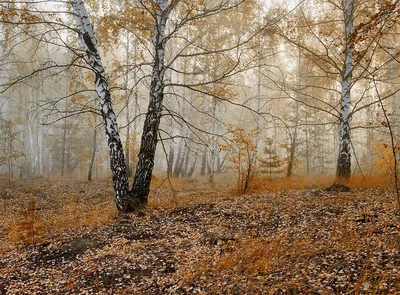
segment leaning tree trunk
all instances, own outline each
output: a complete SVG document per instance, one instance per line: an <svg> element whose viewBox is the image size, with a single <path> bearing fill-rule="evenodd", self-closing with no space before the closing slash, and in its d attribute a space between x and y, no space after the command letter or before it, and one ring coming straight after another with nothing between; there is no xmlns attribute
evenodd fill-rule
<svg viewBox="0 0 400 295"><path fill-rule="evenodd" d="M354 9L354 0L347 0L345 6L344 12L345 28L345 57L344 66L342 74L341 104L340 123L339 148L339 153L337 163L336 177L339 179L348 179L351 175L351 153L350 130L350 124L351 114L350 110L351 100L351 95L350 95L352 84L353 63L354 59L353 54L353 48L351 43L351 39L354 29L353 17Z"/></svg>
<svg viewBox="0 0 400 295"><path fill-rule="evenodd" d="M158 0L155 9L155 36L153 36L154 56L153 65L152 76L150 88L150 95L148 109L143 127L143 131L138 158L138 162L131 194L142 204L146 204L148 199L156 149L158 140L158 135L160 120L162 112L162 107L164 92L164 78L166 67L164 63L166 39L165 38L165 29L169 14L173 7L172 4L167 7L167 0ZM131 203L131 210L134 210L137 204ZM178 1L172 2L176 5Z"/></svg>
<svg viewBox="0 0 400 295"><path fill-rule="evenodd" d="M110 91L101 58L98 51L97 45L97 41L94 34L93 27L86 10L85 5L83 0L73 0L72 3L74 16L80 41L83 48L87 55L94 72L96 91L98 95L105 128L106 137L108 145L110 158L110 164L114 186L114 194L118 210L123 212L129 210L131 202L128 196L129 186L125 161L122 144L119 134L116 117L112 107Z"/></svg>

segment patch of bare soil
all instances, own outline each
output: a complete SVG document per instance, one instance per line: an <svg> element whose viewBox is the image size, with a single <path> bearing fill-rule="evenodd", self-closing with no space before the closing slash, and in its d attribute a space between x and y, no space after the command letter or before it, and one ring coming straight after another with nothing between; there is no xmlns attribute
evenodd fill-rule
<svg viewBox="0 0 400 295"><path fill-rule="evenodd" d="M109 222L97 227L84 226L59 233L48 233L43 236L45 241L28 246L22 243L4 252L0 258L0 294L217 294L400 294L400 215L395 207L394 193L381 190L353 190L349 192L336 192L320 190L306 190L233 197L221 197L221 192L210 190L208 200L186 202L184 206L160 207L148 207L143 214L118 216ZM98 202L94 196L92 202Z"/></svg>

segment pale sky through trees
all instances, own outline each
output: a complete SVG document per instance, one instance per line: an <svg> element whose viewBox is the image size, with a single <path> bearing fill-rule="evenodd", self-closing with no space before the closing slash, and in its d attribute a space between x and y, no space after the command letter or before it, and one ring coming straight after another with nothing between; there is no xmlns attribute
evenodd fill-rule
<svg viewBox="0 0 400 295"><path fill-rule="evenodd" d="M10 120L8 136L13 136L13 146L7 148L18 152L5 151L2 171L19 171L23 174L48 174L55 169L62 171L69 165L70 173L84 173L87 167L93 167L97 156L101 173L105 173L109 164L104 136L100 131L101 122L111 122L103 115L110 107L100 111L97 100L100 80L108 85L119 135L131 170L135 170L135 163L141 148L148 109L156 79L164 91L156 105L160 122L149 134L159 133L153 159L148 161L161 173L173 168L177 175L188 173L210 174L211 181L215 171L227 170L233 151L219 151L218 146L232 140L229 130L236 126L250 132L255 128L263 127L255 138L255 158L262 157L266 138L273 138L273 146L283 165L275 174L283 173L285 162L292 163L296 174L334 175L338 169L339 148L342 141L338 136L341 122L354 122L354 130L344 142L353 143L346 151L346 174L369 171L376 166L371 151L379 140L386 141L383 126L375 122L385 114L379 112L379 97L383 98L392 122L396 125L397 105L395 101L397 89L396 59L387 61L388 50L395 56L397 47L387 45L390 41L386 31L378 32L374 29L352 41L354 28L374 16L368 1L355 4L350 0L342 7L321 1L329 10L323 10L313 0L287 1L236 2L232 0L222 3L233 7L214 7L215 12L206 11L203 15L194 2L174 2L164 21L167 36L166 43L155 44L154 34L159 31L145 1L133 6L118 2L113 9L101 10L97 3L88 2L88 18L95 23L94 34L85 51L81 45L88 41L86 33L77 34L74 30L75 23L63 2L16 2L15 11L3 24L3 49L6 57L4 63L10 70L4 72L2 112L4 119ZM101 60L105 77L94 83L92 69ZM349 17L345 25L341 19L344 9L353 14L351 7L356 10L355 18ZM162 53L160 71L155 73L155 53ZM173 31L172 23L180 19L184 22ZM88 57L96 47L95 65ZM310 27L309 20L314 18L322 21ZM201 14L193 19L183 11ZM90 143L95 133L97 142ZM238 2L244 9L235 9ZM10 8L10 2L1 4Z"/></svg>
<svg viewBox="0 0 400 295"><path fill-rule="evenodd" d="M400 84L400 0L138 0L0 1L0 294L135 294L139 295L326 294L400 294L400 136L399 132Z"/></svg>

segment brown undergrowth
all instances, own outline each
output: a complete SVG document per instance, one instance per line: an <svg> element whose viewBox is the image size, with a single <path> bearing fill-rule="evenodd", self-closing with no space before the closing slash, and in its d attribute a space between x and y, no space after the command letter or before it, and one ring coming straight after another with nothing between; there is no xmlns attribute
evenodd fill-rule
<svg viewBox="0 0 400 295"><path fill-rule="evenodd" d="M296 176L289 178L285 177L281 177L270 179L262 174L260 174L252 178L248 194L254 193L271 192L277 192L289 190L316 189L323 189L338 181L334 177L330 176L318 177ZM365 189L393 189L394 185L392 177L386 174L376 175L366 174L368 175L357 175L348 180L343 183L352 188ZM233 194L240 194L235 187L232 187L231 192Z"/></svg>
<svg viewBox="0 0 400 295"><path fill-rule="evenodd" d="M1 215L2 221L0 225L2 232L0 238L3 242L3 250L7 241L11 243L7 246L21 242L27 244L43 243L45 241L44 236L48 233L61 233L67 230L83 227L95 227L103 225L113 219L117 214L114 203L110 195L112 196L112 190L107 182L102 181L91 183L74 179L68 179L64 181L50 181L43 179L37 181L27 182L17 182L11 187L2 187L2 193L1 197L2 207Z"/></svg>
<svg viewBox="0 0 400 295"><path fill-rule="evenodd" d="M124 294L360 294L400 294L400 215L395 205L394 193L387 188L385 183L373 178L367 179L356 178L347 184L352 187L352 192L328 192L323 189L333 182L331 178L307 179L299 177L290 182L285 179L277 179L253 194L240 196L227 193L233 186L223 182L210 185L200 180L170 180L175 192L170 191L170 183L158 179L154 182L148 208L141 214L117 216L109 180L90 183L73 179L61 182L44 180L17 184L11 188L2 188L1 198L0 241L2 252L0 256L0 294ZM363 188L370 183L374 188Z"/></svg>

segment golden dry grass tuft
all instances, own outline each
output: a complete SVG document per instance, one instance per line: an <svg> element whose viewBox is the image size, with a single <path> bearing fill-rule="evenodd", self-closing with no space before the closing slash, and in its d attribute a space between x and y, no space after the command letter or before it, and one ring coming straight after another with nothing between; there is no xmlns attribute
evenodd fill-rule
<svg viewBox="0 0 400 295"><path fill-rule="evenodd" d="M43 243L45 240L45 235L49 233L60 233L66 230L74 229L86 226L94 228L105 224L109 222L117 216L117 212L114 201L112 198L112 188L102 182L94 184L74 179L64 181L57 181L53 182L43 181L32 182L27 185L23 183L10 188L3 188L7 197L2 200L2 208L1 215L2 221L0 225L3 229L0 239L4 241L2 249L6 248L5 243L8 239L9 244L16 244L21 242L25 244ZM100 184L100 188L95 186Z"/></svg>
<svg viewBox="0 0 400 295"><path fill-rule="evenodd" d="M336 177L328 176L324 177L302 176L292 176L291 178L281 177L270 179L267 177L263 177L262 174L254 177L251 182L248 193L279 192L291 190L316 189L323 189L337 182ZM365 175L356 175L347 181L343 183L352 188L363 189L393 189L394 187L393 179L387 174L382 174L374 175L369 174ZM241 195L233 184L230 193L236 195Z"/></svg>

